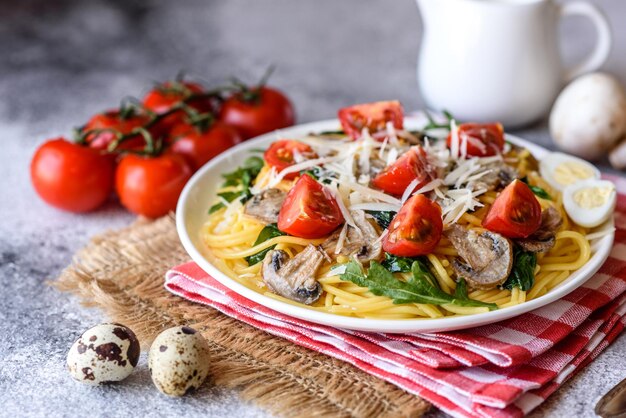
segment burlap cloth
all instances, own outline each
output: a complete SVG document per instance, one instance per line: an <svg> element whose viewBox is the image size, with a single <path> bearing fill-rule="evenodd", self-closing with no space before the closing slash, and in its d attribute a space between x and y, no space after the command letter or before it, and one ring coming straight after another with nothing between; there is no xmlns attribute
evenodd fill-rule
<svg viewBox="0 0 626 418"><path fill-rule="evenodd" d="M85 305L100 308L114 321L122 323L134 330L145 350L160 331L173 326L185 324L200 330L209 343L212 353L211 373L213 383L240 390L242 397L253 401L275 414L283 416L383 417L402 416L421 416L430 407L427 402L375 377L369 375L344 362L293 344L230 318L211 308L186 301L167 292L163 286L164 274L168 269L189 259L178 239L173 219L168 216L154 221L140 220L129 227L93 238L90 244L75 255L72 265L66 268L54 285L59 289L77 294Z"/></svg>

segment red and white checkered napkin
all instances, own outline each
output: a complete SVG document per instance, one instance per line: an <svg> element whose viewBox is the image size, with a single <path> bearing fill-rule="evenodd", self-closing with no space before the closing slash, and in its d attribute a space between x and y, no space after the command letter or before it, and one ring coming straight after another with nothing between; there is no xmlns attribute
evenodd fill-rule
<svg viewBox="0 0 626 418"><path fill-rule="evenodd" d="M451 415L462 417L521 417L539 405L571 376L595 358L619 335L626 325L626 193L626 179L612 178L618 186L618 208L616 212L616 234L614 247L608 260L588 282L565 297L547 306L512 319L463 331L425 334L393 334L357 332L318 325L279 313L246 299L217 282L192 262L174 268L167 273L165 286L171 292L192 301L208 305L232 317L303 346L348 362L366 372L379 377L427 400Z"/></svg>

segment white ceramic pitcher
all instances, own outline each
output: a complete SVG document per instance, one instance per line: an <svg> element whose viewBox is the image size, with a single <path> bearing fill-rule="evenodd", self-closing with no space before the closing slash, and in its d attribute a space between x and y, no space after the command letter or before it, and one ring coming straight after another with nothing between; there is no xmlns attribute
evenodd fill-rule
<svg viewBox="0 0 626 418"><path fill-rule="evenodd" d="M424 28L418 63L418 81L423 99L430 108L436 110L448 109L460 121L499 121L508 127L518 127L537 120L546 114L564 83L584 73L595 70L605 62L611 48L611 34L607 20L595 6L583 1L560 4L552 0L416 0L421 13ZM581 14L591 20L597 30L597 42L594 50L584 61L569 70L564 68L559 50L558 27L561 17Z"/></svg>

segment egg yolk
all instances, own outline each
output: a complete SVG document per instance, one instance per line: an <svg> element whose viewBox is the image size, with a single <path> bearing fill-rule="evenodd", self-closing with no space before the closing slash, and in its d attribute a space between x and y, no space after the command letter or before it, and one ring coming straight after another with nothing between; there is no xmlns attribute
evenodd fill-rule
<svg viewBox="0 0 626 418"><path fill-rule="evenodd" d="M582 164L575 162L565 162L558 165L554 171L553 176L555 181L565 186L575 182L593 177L594 173L590 168Z"/></svg>
<svg viewBox="0 0 626 418"><path fill-rule="evenodd" d="M584 188L579 190L574 193L573 198L577 205L584 209L591 209L599 207L605 204L608 200L613 190L613 187L590 187L588 188Z"/></svg>

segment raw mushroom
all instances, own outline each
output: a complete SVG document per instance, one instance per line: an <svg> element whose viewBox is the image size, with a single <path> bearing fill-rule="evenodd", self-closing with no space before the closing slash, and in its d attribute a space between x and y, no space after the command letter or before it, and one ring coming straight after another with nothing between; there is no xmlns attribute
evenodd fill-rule
<svg viewBox="0 0 626 418"><path fill-rule="evenodd" d="M382 244L375 228L365 217L365 212L361 210L351 210L350 213L358 229L348 226L346 236L339 252L335 252L341 232L341 228L337 230L322 244L322 248L326 251L331 258L341 255L348 256L356 255L361 262L366 262L379 259L382 253Z"/></svg>
<svg viewBox="0 0 626 418"><path fill-rule="evenodd" d="M274 292L282 296L295 301L309 305L316 301L319 297L322 291L321 286L314 276L326 257L326 255L319 247L309 244L305 249L294 257L290 259L285 251L281 250L273 250L268 252L264 259L262 267L262 274L265 284Z"/></svg>
<svg viewBox="0 0 626 418"><path fill-rule="evenodd" d="M488 231L478 234L473 231L454 224L446 233L459 255L466 262L464 263L454 258L452 266L458 277L464 277L473 289L491 289L503 283L509 275L512 267L513 259L512 243L506 238L498 234Z"/></svg>
<svg viewBox="0 0 626 418"><path fill-rule="evenodd" d="M618 145L613 148L609 154L609 161L612 167L618 170L622 170L626 169L626 138L621 141Z"/></svg>
<svg viewBox="0 0 626 418"><path fill-rule="evenodd" d="M526 239L517 240L516 243L526 251L535 252L547 252L554 246L556 233L563 223L563 220L559 212L554 207L550 207L542 212L541 224L538 230Z"/></svg>
<svg viewBox="0 0 626 418"><path fill-rule="evenodd" d="M286 192L275 188L272 188L265 190L251 198L244 206L244 213L249 216L268 224L277 223L281 206L286 196Z"/></svg>
<svg viewBox="0 0 626 418"><path fill-rule="evenodd" d="M592 73L578 78L566 87L560 94L555 103L550 116L550 132L556 144L565 151L590 160L597 159L605 155L614 144L623 137L626 132L626 94L617 80L609 75L601 73Z"/></svg>

